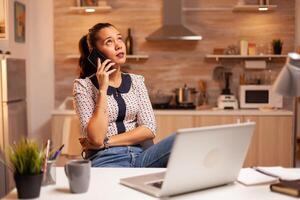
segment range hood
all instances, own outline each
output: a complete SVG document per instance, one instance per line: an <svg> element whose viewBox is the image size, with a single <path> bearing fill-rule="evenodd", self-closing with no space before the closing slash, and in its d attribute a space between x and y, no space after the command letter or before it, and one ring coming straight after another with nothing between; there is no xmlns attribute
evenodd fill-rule
<svg viewBox="0 0 300 200"><path fill-rule="evenodd" d="M194 33L187 28L182 24L182 0L163 0L163 26L159 28L159 29L155 31L147 37L146 36L146 40L152 41L169 40L184 40L197 41L202 39L202 37Z"/></svg>

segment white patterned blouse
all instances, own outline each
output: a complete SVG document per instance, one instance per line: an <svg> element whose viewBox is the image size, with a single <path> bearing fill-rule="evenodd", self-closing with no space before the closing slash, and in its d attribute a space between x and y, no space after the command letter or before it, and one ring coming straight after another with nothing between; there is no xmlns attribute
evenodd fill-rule
<svg viewBox="0 0 300 200"><path fill-rule="evenodd" d="M109 137L129 131L139 126L144 126L151 130L154 135L156 134L156 126L155 117L144 81L144 76L126 73L121 73L122 81L120 87L116 88L109 86L107 92L108 114L108 130L106 136ZM79 117L83 136L87 135L86 129L89 121L93 114L99 93L97 88L98 86L96 77L93 78L75 79L73 87L74 104L76 113Z"/></svg>

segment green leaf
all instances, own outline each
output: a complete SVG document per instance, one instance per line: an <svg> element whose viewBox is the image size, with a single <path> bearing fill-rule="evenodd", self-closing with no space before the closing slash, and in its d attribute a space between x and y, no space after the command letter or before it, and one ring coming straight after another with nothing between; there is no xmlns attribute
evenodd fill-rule
<svg viewBox="0 0 300 200"><path fill-rule="evenodd" d="M32 175L41 173L41 171L44 159L45 158L43 150L39 148L38 144L35 141L31 140L22 139L18 144L15 144L10 147L7 151L8 156L9 160L15 171L15 173L22 174Z"/></svg>

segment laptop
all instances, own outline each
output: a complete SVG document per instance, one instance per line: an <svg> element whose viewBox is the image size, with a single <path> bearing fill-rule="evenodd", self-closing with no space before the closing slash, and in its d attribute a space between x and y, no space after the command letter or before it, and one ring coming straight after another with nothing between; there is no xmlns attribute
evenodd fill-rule
<svg viewBox="0 0 300 200"><path fill-rule="evenodd" d="M198 190L206 189L231 183L237 179L239 172L243 165L255 126L254 122L243 123L184 129L178 129L169 159L166 171L162 172L143 175L125 178L120 179L120 183L124 185L156 197L162 197L171 196Z"/></svg>

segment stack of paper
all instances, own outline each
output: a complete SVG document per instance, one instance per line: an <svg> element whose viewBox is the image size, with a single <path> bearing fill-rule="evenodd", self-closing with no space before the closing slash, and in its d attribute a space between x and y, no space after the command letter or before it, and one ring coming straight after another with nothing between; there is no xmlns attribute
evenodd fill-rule
<svg viewBox="0 0 300 200"><path fill-rule="evenodd" d="M241 169L240 173L237 180L241 183L245 185L251 185L266 184L273 183L279 181L279 179L284 180L296 180L300 179L300 168L285 168L277 166L278 167L263 167L245 168Z"/></svg>
<svg viewBox="0 0 300 200"><path fill-rule="evenodd" d="M275 176L281 179L282 180L299 180L300 178L300 168L284 168L279 166L277 167L257 167L255 168L263 173Z"/></svg>
<svg viewBox="0 0 300 200"><path fill-rule="evenodd" d="M237 180L241 183L248 186L250 185L254 185L265 184L274 183L278 181L278 178L272 177L259 172L251 168L245 168L241 169Z"/></svg>

